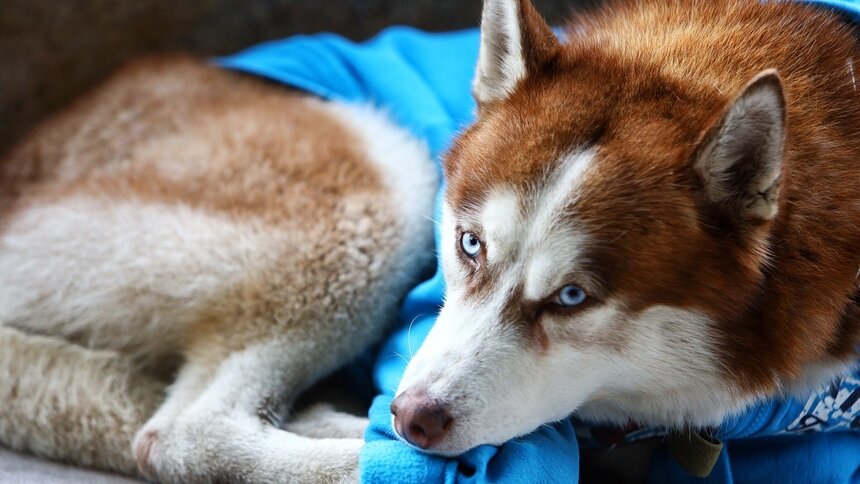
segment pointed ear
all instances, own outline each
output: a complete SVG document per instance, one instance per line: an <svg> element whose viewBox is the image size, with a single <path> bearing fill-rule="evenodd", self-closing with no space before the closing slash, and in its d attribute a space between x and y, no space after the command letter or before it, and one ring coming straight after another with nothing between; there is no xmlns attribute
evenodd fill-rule
<svg viewBox="0 0 860 484"><path fill-rule="evenodd" d="M783 156L786 126L786 109L781 81L775 70L767 70L760 73L750 81L740 94L728 107L722 118L705 135L699 146L694 163L694 167L703 184L706 197L721 209L725 215L739 221L768 221L776 216L778 209L778 196Z"/></svg>
<svg viewBox="0 0 860 484"><path fill-rule="evenodd" d="M530 0L484 0L480 39L480 52L473 87L473 94L479 104L501 100L508 96L522 79L539 68L542 63L552 56L558 46L558 42L549 26L536 10Z"/></svg>

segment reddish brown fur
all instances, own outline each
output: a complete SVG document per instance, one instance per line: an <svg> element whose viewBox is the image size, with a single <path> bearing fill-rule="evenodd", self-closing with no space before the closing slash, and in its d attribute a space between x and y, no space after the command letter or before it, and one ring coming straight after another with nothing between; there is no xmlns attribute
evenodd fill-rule
<svg viewBox="0 0 860 484"><path fill-rule="evenodd" d="M523 39L530 73L507 99L480 106L480 120L460 137L447 158L448 202L459 211L477 207L493 187L503 185L517 188L526 198L566 152L589 143L599 147L595 170L570 212L599 242L591 252L607 292L598 297L614 296L626 302L633 312L661 303L705 312L719 322L718 340L727 376L751 392L773 390L775 376L785 379L799 377L805 364L852 357L860 341L857 275L860 261L860 104L849 67L860 55L856 29L825 9L786 2L688 1L619 2L572 20L565 45L546 45L546 26L526 0ZM732 225L706 201L691 163L703 138L739 92L758 72L775 67L782 80L788 108L788 127L778 215L770 224Z"/></svg>
<svg viewBox="0 0 860 484"><path fill-rule="evenodd" d="M306 94L272 86L260 80L205 65L198 60L176 55L141 60L116 73L106 86L37 129L0 164L0 217L13 212L11 205L25 191L28 198L47 196L57 198L82 191L106 196L131 195L142 201L179 202L198 208L231 214L251 215L269 222L316 219L309 215L316 210L332 210L345 191L377 190L382 184L376 173L368 169L355 135L312 103ZM226 165L220 170L199 170L192 182L182 177L171 178L147 165L145 159L122 177L92 169L129 161L144 142L158 140L161 147L149 154L153 161L163 157L185 158L188 164L201 163L200 158L214 157ZM216 153L187 152L188 138L218 141ZM306 159L311 155L326 160L339 160L328 164L298 163L284 160ZM265 120L252 136L248 136L248 119ZM322 188L329 197L299 196L303 186L315 195ZM136 108L134 117L126 116L129 105ZM326 139L325 143L304 141Z"/></svg>
<svg viewBox="0 0 860 484"><path fill-rule="evenodd" d="M390 220L388 199L378 199L384 183L361 149L362 141L312 97L255 78L207 65L196 58L175 55L142 59L117 72L107 83L42 125L0 162L0 233L19 207L85 195L111 203L117 199L185 206L238 219L258 221L270 227L296 227L302 230L335 230L343 211L344 200L364 198L364 208L377 220ZM221 335L218 321L231 326L233 315L223 314L223 308L212 308L213 314L200 314L199 323L189 328L186 338L213 353L208 339ZM166 160L178 160L179 173L157 166ZM337 274L341 261L331 260L328 273ZM304 264L292 253L284 266Z"/></svg>

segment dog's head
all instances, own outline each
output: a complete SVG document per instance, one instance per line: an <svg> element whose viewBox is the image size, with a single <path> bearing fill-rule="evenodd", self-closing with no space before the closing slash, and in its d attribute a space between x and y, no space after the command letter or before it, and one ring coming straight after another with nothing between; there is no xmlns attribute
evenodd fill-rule
<svg viewBox="0 0 860 484"><path fill-rule="evenodd" d="M630 419L670 425L713 422L747 401L742 387L722 370L726 341L718 323L746 305L767 264L767 233L777 211L785 111L780 80L774 72L762 72L729 97L671 80L647 65L602 54L599 47L572 40L562 46L528 0L486 0L483 14L480 54L473 90L479 106L478 121L461 135L446 158L447 191L444 206L441 253L447 286L444 306L432 331L408 366L392 408L398 433L412 444L434 453L453 455L483 443L498 444L576 411L589 418L619 421Z"/></svg>

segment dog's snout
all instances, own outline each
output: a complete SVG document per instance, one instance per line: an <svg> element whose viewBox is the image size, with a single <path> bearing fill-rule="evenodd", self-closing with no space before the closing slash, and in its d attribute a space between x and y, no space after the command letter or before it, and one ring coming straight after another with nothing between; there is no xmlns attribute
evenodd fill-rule
<svg viewBox="0 0 860 484"><path fill-rule="evenodd" d="M395 432L411 444L423 449L427 449L443 438L452 426L453 418L446 407L435 400L428 398L427 393L406 391L397 397L392 403L390 409L394 417Z"/></svg>

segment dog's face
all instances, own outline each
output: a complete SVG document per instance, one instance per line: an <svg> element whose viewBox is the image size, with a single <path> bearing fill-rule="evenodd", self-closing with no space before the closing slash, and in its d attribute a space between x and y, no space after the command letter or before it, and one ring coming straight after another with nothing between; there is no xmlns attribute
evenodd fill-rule
<svg viewBox="0 0 860 484"><path fill-rule="evenodd" d="M585 417L623 422L632 419L669 425L713 422L748 401L736 382L722 372L728 339L718 321L730 316L753 291L765 266L768 223L775 216L783 134L784 110L779 80L772 72L759 76L733 101L673 84L635 65L619 65L572 47L561 47L527 1L499 0L485 2L481 52L474 89L480 106L478 121L459 138L446 159L447 190L441 227L441 253L447 286L445 304L431 333L408 366L392 408L398 433L412 444L435 453L453 455L483 443L498 444L577 411Z"/></svg>

